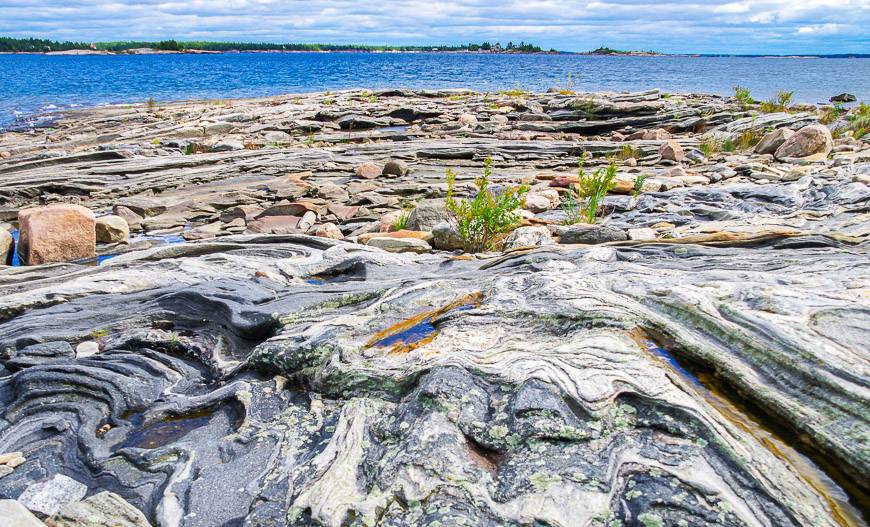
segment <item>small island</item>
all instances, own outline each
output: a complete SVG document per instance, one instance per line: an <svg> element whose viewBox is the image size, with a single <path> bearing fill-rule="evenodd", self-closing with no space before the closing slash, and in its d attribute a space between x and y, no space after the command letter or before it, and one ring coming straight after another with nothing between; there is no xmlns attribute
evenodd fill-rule
<svg viewBox="0 0 870 527"><path fill-rule="evenodd" d="M100 55L123 54L224 53L255 52L277 53L286 52L365 52L374 53L397 52L433 52L452 53L463 52L504 54L561 53L554 49L547 51L532 43L508 41L504 46L501 42L488 42L453 45L409 45L405 46L348 44L241 42L194 41L163 40L159 41L121 41L91 42L58 41L35 38L20 38L0 37L0 53L58 54L73 55L91 54Z"/></svg>

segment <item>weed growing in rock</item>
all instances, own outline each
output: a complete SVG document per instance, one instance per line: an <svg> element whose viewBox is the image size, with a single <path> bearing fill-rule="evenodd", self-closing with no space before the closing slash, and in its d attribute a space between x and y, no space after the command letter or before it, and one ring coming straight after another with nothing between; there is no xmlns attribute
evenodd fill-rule
<svg viewBox="0 0 870 527"><path fill-rule="evenodd" d="M722 144L718 141L713 138L706 138L700 142L699 147L700 151L708 158L722 150Z"/></svg>
<svg viewBox="0 0 870 527"><path fill-rule="evenodd" d="M617 168L615 163L611 162L607 168L600 168L594 172L588 174L584 168L586 157L585 151L579 162L578 183L572 187L562 205L562 209L565 214L565 223L570 225L584 221L591 224L595 223L599 205L604 196L614 187Z"/></svg>
<svg viewBox="0 0 870 527"><path fill-rule="evenodd" d="M848 111L840 104L835 104L834 106L825 108L820 111L819 116L820 123L825 124L829 124L839 119L843 115Z"/></svg>
<svg viewBox="0 0 870 527"><path fill-rule="evenodd" d="M762 138L760 133L753 129L749 129L741 133L738 138L737 147L742 150L745 150L754 147Z"/></svg>
<svg viewBox="0 0 870 527"><path fill-rule="evenodd" d="M734 98L744 110L751 105L755 103L754 99L751 96L749 89L738 85L734 87L735 93Z"/></svg>
<svg viewBox="0 0 870 527"><path fill-rule="evenodd" d="M575 110L584 115L587 120L591 120L599 110L596 104L594 99L590 98L582 101L579 100L575 102Z"/></svg>
<svg viewBox="0 0 870 527"><path fill-rule="evenodd" d="M505 234L521 221L518 209L524 204L524 197L528 190L528 185L506 186L496 191L489 187L492 174L492 158L486 158L483 175L475 179L476 195L470 199L455 199L455 185L456 173L449 168L446 174L447 188L446 208L467 252L478 252L493 249Z"/></svg>
<svg viewBox="0 0 870 527"><path fill-rule="evenodd" d="M148 101L147 102L147 108L149 113L155 113L156 111L156 103L153 97L149 97Z"/></svg>
<svg viewBox="0 0 870 527"><path fill-rule="evenodd" d="M636 176L634 180L632 193L635 198L640 194L643 188L644 183L648 179L648 175L642 174L637 176Z"/></svg>
<svg viewBox="0 0 870 527"><path fill-rule="evenodd" d="M528 95L527 91L522 89L518 83L515 83L513 89L508 90L504 90L497 92L501 95L505 95L511 97L515 97L520 98L524 97Z"/></svg>
<svg viewBox="0 0 870 527"><path fill-rule="evenodd" d="M623 161L625 161L631 158L635 158L639 157L640 151L639 149L635 149L632 145L627 144L622 146L622 147L616 156L616 159Z"/></svg>
<svg viewBox="0 0 870 527"><path fill-rule="evenodd" d="M781 90L777 92L776 97L761 103L759 107L760 111L765 113L786 112L790 106L794 93L793 91L787 91Z"/></svg>
<svg viewBox="0 0 870 527"><path fill-rule="evenodd" d="M728 137L722 144L722 150L726 152L731 153L735 152L736 148L732 139L732 138Z"/></svg>
<svg viewBox="0 0 870 527"><path fill-rule="evenodd" d="M859 139L870 132L870 105L863 102L854 109L852 114L848 118L849 124L849 128L852 132L852 137Z"/></svg>
<svg viewBox="0 0 870 527"><path fill-rule="evenodd" d="M392 231L397 231L406 230L407 226L410 215L414 208L413 206L404 206L403 210L392 226Z"/></svg>

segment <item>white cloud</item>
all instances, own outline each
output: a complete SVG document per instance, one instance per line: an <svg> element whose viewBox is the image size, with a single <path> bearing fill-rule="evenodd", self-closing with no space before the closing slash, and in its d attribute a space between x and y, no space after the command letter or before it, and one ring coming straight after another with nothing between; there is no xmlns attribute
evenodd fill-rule
<svg viewBox="0 0 870 527"><path fill-rule="evenodd" d="M77 39L86 41L128 39L154 40L167 38L257 41L412 44L445 44L487 40L533 41L543 46L571 50L587 50L602 44L617 48L650 49L672 52L796 53L803 52L870 52L870 0L690 0L686 2L641 0L447 0L439 2L409 0L125 0L0 0L0 35Z"/></svg>

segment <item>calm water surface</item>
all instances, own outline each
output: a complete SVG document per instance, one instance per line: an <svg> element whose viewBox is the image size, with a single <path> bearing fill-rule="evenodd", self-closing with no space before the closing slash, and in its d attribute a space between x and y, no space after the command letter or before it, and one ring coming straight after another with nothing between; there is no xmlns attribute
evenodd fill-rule
<svg viewBox="0 0 870 527"><path fill-rule="evenodd" d="M566 86L570 74L575 91L636 91L655 87L667 92L698 92L730 94L736 84L749 87L757 99L769 98L779 89L795 90L795 101L819 103L840 92L850 92L862 100L870 100L870 59L810 59L706 57L623 57L556 55L416 54L292 53L288 54L243 53L214 55L47 56L39 55L0 55L0 125L9 123L17 117L64 108L126 102L141 102L151 97L159 101L195 98L231 98L354 88L469 88L484 92L516 87L541 91L553 86Z"/></svg>

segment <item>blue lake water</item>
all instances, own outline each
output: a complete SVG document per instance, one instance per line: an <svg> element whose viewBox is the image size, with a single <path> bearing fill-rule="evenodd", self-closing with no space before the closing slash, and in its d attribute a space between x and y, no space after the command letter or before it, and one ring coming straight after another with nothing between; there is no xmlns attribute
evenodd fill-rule
<svg viewBox="0 0 870 527"><path fill-rule="evenodd" d="M712 57L640 57L552 55L300 53L278 54L242 53L213 55L144 55L84 56L0 55L0 125L7 124L17 116L70 107L144 101L151 97L159 101L198 98L231 98L354 88L469 88L484 92L516 87L541 91L553 86L566 86L570 74L575 91L635 91L656 87L667 92L700 92L730 94L737 83L750 88L755 99L769 98L779 89L794 90L796 102L821 102L840 92L850 92L862 100L870 100L870 59L764 58Z"/></svg>

